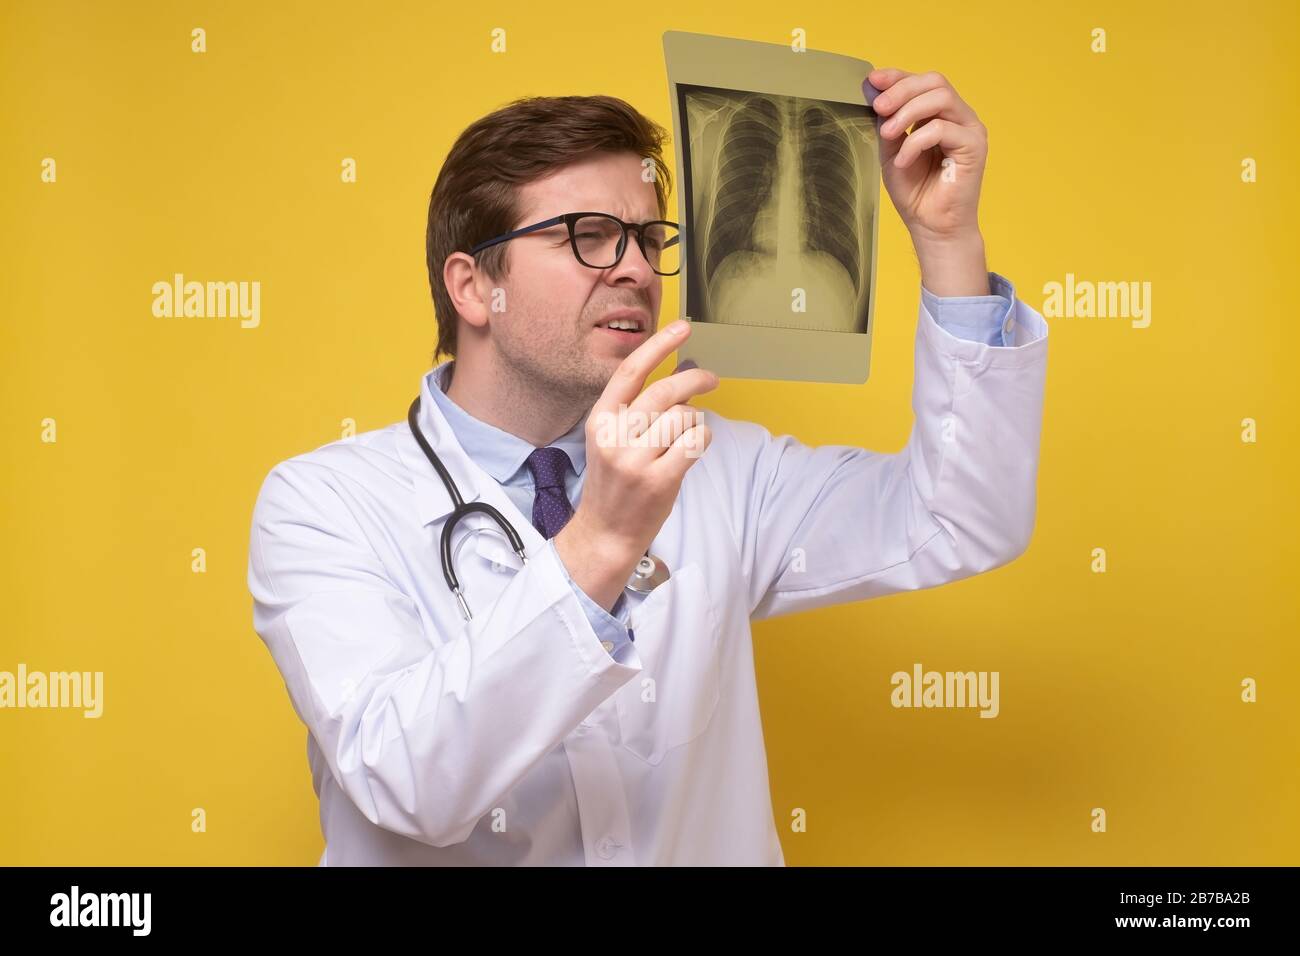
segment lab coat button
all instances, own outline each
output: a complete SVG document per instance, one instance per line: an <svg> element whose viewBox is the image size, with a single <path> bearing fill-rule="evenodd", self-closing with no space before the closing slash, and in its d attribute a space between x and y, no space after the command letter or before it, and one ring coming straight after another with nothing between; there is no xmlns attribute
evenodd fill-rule
<svg viewBox="0 0 1300 956"><path fill-rule="evenodd" d="M501 572L503 569L503 565L499 562L493 560L491 567L494 572Z"/></svg>
<svg viewBox="0 0 1300 956"><path fill-rule="evenodd" d="M599 841L596 848L597 854L603 859L611 859L617 854L618 850L622 845L618 843L611 838L607 836Z"/></svg>

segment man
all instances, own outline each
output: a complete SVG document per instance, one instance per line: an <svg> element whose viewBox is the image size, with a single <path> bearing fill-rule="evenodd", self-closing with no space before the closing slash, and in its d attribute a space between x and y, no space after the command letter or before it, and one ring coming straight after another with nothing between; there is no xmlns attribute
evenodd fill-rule
<svg viewBox="0 0 1300 956"><path fill-rule="evenodd" d="M749 620L944 583L1003 565L1024 551L1032 534L1046 355L1046 325L1001 276L987 272L976 212L987 147L986 129L941 75L882 68L867 78L878 90L884 184L911 234L922 273L911 437L896 455L840 446L811 447L688 404L718 383L707 369L687 368L645 387L646 378L690 333L684 322L654 333L663 288L651 221L667 219L667 177L642 178L646 158L660 171L663 130L609 96L522 99L472 124L455 143L432 191L426 248L442 352L455 356L422 376L416 425L466 503L494 505L523 539L524 562L484 512L468 514L442 555L439 540L457 502L405 420L280 462L264 481L253 515L249 572L256 628L272 653L308 734L308 750L326 844L321 864L783 864L770 798L752 655ZM633 226L613 227L610 262L582 261L564 213L600 211ZM666 565L670 576L648 592L624 587L647 552ZM652 422L609 433L601 427L629 410Z"/></svg>

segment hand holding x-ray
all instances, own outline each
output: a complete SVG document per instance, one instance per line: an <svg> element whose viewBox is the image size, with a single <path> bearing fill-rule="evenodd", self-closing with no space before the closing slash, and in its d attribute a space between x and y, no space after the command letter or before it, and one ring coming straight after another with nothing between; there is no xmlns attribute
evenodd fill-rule
<svg viewBox="0 0 1300 956"><path fill-rule="evenodd" d="M923 284L937 295L988 295L987 275L978 220L978 200L988 152L988 130L942 74L935 72L916 74L893 68L872 71L863 84L863 91L878 116L882 177L888 193L911 236L921 267Z"/></svg>

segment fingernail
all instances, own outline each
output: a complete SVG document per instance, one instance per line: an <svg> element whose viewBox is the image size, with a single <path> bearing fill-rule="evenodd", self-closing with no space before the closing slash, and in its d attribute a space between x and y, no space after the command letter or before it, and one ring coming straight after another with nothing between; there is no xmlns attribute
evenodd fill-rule
<svg viewBox="0 0 1300 956"><path fill-rule="evenodd" d="M669 327L670 332L675 335L683 335L687 331L688 323L684 320L679 319L673 322Z"/></svg>
<svg viewBox="0 0 1300 956"><path fill-rule="evenodd" d="M680 362L674 370L673 374L683 371L698 367L697 363L693 360L687 359Z"/></svg>

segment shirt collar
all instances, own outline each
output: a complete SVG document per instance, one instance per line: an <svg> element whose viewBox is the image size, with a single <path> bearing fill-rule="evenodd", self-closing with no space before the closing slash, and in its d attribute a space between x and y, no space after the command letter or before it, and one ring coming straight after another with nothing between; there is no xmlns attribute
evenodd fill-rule
<svg viewBox="0 0 1300 956"><path fill-rule="evenodd" d="M505 484L526 466L527 458L536 448L528 441L474 417L449 398L445 389L454 359L448 359L431 371L431 395L467 456L500 483ZM585 467L585 419L581 419L569 432L549 444L566 452L576 474L581 475Z"/></svg>

